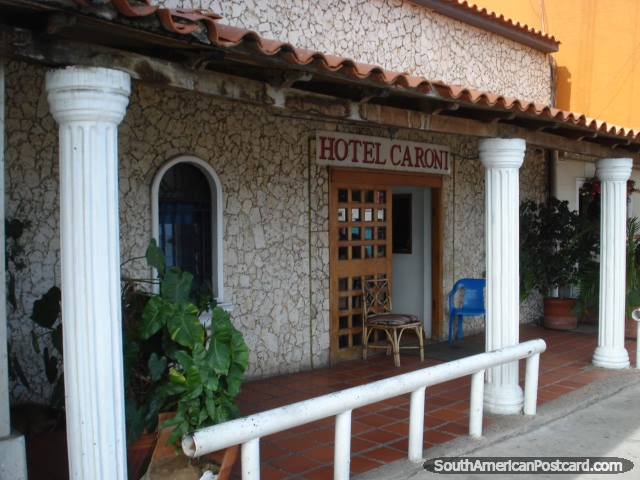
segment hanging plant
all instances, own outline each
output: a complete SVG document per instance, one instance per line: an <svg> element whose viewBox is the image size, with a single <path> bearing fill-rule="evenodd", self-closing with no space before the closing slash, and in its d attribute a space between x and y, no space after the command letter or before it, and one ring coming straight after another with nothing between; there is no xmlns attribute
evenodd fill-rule
<svg viewBox="0 0 640 480"><path fill-rule="evenodd" d="M598 177L594 176L586 179L583 185L580 189L580 196L593 196L601 194L601 182ZM636 188L636 181L629 179L627 182L627 197L630 197L632 194L640 191L640 189Z"/></svg>

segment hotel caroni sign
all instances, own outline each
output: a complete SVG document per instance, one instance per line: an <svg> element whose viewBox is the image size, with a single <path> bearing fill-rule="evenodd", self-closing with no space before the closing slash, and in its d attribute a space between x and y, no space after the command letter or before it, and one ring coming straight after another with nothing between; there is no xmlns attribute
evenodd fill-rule
<svg viewBox="0 0 640 480"><path fill-rule="evenodd" d="M316 131L316 162L321 165L403 171L419 173L444 174L449 174L450 168L449 148L446 146L350 134L325 131Z"/></svg>

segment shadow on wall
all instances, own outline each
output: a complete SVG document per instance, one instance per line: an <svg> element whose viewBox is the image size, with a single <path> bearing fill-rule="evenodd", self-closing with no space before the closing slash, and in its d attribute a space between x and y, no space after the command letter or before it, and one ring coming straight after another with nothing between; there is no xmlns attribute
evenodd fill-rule
<svg viewBox="0 0 640 480"><path fill-rule="evenodd" d="M556 107L563 110L570 110L571 90L571 74L569 70L566 66L558 66L556 74Z"/></svg>

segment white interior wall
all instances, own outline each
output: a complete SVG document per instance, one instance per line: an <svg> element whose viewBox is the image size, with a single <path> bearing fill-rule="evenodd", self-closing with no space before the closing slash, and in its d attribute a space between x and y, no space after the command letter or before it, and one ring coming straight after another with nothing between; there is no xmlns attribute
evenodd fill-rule
<svg viewBox="0 0 640 480"><path fill-rule="evenodd" d="M432 295L431 266L431 216L425 213L431 211L431 189L416 187L393 187L393 193L412 193L412 254L393 254L393 308L404 313L409 313L417 316L423 323L424 332L427 337L431 336L432 317L431 313Z"/></svg>

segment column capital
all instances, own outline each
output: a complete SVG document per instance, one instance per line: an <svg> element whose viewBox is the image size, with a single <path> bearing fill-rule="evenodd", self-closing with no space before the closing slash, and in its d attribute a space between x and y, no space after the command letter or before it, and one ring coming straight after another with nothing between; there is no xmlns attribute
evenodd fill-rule
<svg viewBox="0 0 640 480"><path fill-rule="evenodd" d="M598 178L602 181L627 181L630 177L633 161L629 158L609 158L607 159L602 159L596 160L596 171Z"/></svg>
<svg viewBox="0 0 640 480"><path fill-rule="evenodd" d="M478 146L480 159L485 168L520 168L524 159L524 154L526 147L526 143L524 139L513 139L491 138L480 140Z"/></svg>
<svg viewBox="0 0 640 480"><path fill-rule="evenodd" d="M131 78L129 74L125 72L98 67L86 67L72 66L64 69L49 71L46 75L46 88L50 110L55 119L59 123L65 123L74 121L109 122L119 124L124 117L129 100Z"/></svg>

